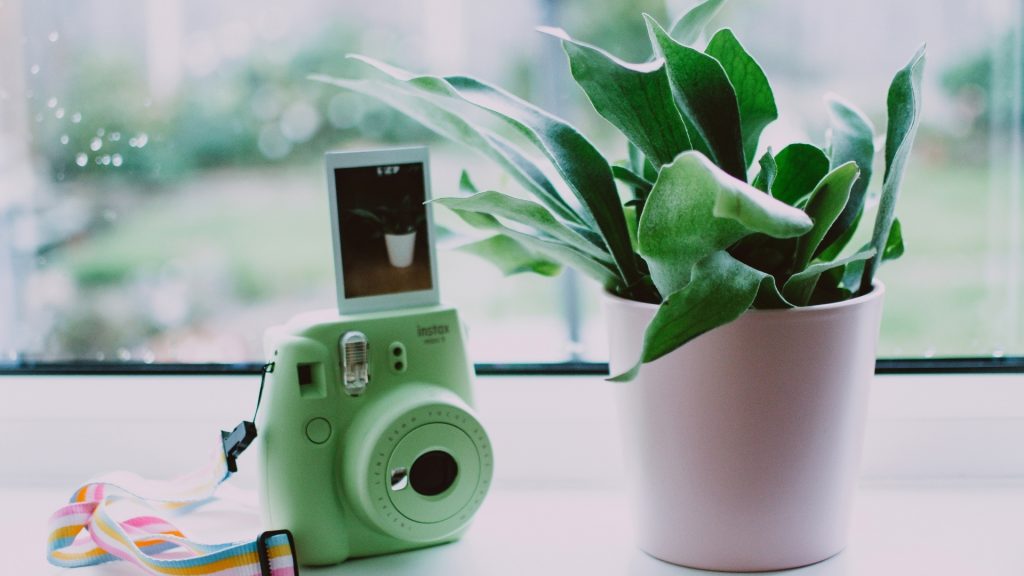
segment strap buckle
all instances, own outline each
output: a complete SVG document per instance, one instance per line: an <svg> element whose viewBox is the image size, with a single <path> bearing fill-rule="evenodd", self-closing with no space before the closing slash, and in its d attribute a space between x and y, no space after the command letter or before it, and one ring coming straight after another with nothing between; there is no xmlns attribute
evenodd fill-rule
<svg viewBox="0 0 1024 576"><path fill-rule="evenodd" d="M256 426L251 422L247 421L243 421L231 432L221 431L221 440L228 470L232 473L237 472L237 466L236 459L250 444L257 436Z"/></svg>
<svg viewBox="0 0 1024 576"><path fill-rule="evenodd" d="M270 557L268 548L269 540L277 536L286 536L288 544L290 548L290 553L293 563L293 575L299 576L298 558L293 536L290 530L285 530L264 531L258 538L256 542L261 574L261 576L273 576L270 561Z"/></svg>

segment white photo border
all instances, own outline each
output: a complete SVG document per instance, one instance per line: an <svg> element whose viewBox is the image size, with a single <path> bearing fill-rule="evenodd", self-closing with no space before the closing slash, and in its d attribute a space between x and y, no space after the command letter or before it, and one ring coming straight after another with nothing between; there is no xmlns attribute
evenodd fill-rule
<svg viewBox="0 0 1024 576"><path fill-rule="evenodd" d="M435 232L432 207L428 148L424 146L356 151L333 151L325 154L325 167L330 211L338 310L341 315L436 305L440 303L436 253ZM390 294L356 297L346 297L341 245L341 235L337 185L335 175L337 169L359 168L411 163L420 163L422 168L431 280L431 289Z"/></svg>

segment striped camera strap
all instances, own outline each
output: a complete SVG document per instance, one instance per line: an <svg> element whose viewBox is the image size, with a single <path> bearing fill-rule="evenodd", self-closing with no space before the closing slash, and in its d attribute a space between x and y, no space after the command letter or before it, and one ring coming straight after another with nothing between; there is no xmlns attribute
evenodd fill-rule
<svg viewBox="0 0 1024 576"><path fill-rule="evenodd" d="M228 459L223 450L219 450L207 465L186 476L163 482L148 481L131 474L119 473L116 479L88 483L75 491L68 504L59 509L50 519L47 552L48 561L57 566L71 568L89 566L119 560L131 562L150 574L167 575L270 576L292 576L298 574L294 543L288 531L263 532L256 540L221 544L203 544L187 539L181 531L168 521L155 516L141 515L118 521L111 513L111 507L129 509L141 506L178 514L192 510L213 500L216 489L231 476Z"/></svg>

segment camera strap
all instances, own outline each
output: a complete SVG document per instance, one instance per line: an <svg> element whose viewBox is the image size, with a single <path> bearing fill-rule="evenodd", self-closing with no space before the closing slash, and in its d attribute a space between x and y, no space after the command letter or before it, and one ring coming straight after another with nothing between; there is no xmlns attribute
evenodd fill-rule
<svg viewBox="0 0 1024 576"><path fill-rule="evenodd" d="M146 480L134 474L122 472L109 475L104 480L87 483L76 490L68 503L51 516L48 527L47 556L50 563L60 567L71 568L90 566L118 560L131 562L152 575L198 576L216 574L220 576L298 576L298 566L293 537L287 530L264 532L254 540L219 544L203 544L189 539L173 524L158 516L140 515L119 521L111 512L112 507L144 507L179 515L195 509L214 500L217 488L237 470L234 460L255 437L255 426L246 420L231 433L222 432L218 448L205 466L168 482ZM263 377L274 368L271 364L263 367Z"/></svg>

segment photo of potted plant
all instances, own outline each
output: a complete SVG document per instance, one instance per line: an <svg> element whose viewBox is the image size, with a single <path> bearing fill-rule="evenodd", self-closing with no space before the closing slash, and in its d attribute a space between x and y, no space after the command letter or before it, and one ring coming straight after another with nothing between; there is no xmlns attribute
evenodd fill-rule
<svg viewBox="0 0 1024 576"><path fill-rule="evenodd" d="M425 220L425 214L422 206L415 204L409 195L402 197L395 206L381 205L371 209L357 208L349 210L350 214L365 220L373 224L380 235L384 237L389 262L392 267L399 268L406 268L412 265L414 260L417 231Z"/></svg>
<svg viewBox="0 0 1024 576"><path fill-rule="evenodd" d="M777 148L760 146L760 134L779 114L765 72L728 28L717 30L703 47L697 44L722 0L707 0L667 27L645 15L654 56L646 62L629 63L557 29L540 29L563 43L572 76L598 112L628 140L629 159L613 164L570 124L506 91L471 77L420 75L362 56L353 56L381 73L372 79L315 78L383 101L424 125L493 159L534 197L532 201L491 190L478 192L463 173L464 197L436 199L471 225L494 234L468 248L510 270L550 269L551 262L569 266L600 282L606 293L611 375L617 386L639 547L660 560L698 568L738 571L775 570L813 564L844 549L885 290L875 276L880 264L903 255L902 232L894 211L921 112L920 85L925 60L923 46L896 75L889 86L884 147L876 151L874 126L865 114L837 95L825 98L831 124L826 146L798 142ZM465 107L488 112L518 136L514 142L478 123ZM885 165L880 194L868 194L877 151ZM524 143L544 155L560 178L554 182L523 148Z"/></svg>

